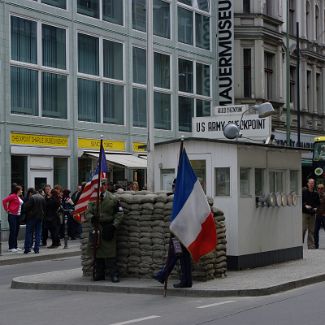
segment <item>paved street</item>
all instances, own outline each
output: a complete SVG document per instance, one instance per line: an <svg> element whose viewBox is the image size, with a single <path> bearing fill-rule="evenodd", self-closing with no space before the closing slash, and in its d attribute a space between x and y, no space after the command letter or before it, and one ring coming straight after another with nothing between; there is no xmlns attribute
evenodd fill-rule
<svg viewBox="0 0 325 325"><path fill-rule="evenodd" d="M59 259L13 265L1 266L0 285L0 325L41 325L45 324L52 325L71 323L81 325L96 324L117 325L129 324L152 325L188 325L211 324L226 325L235 324L252 325L256 324L271 325L293 324L298 325L323 325L325 318L323 304L325 297L325 284L321 283L269 296L257 297L237 297L205 298L181 297L157 295L85 292L35 290L14 290L9 288L11 277L25 274L40 273L53 270L69 269L77 267L80 261L78 256Z"/></svg>

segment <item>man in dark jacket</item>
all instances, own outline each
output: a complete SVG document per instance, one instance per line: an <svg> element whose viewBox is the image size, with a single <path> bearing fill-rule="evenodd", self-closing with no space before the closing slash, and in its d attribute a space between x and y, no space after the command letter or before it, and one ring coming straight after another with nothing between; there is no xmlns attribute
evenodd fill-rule
<svg viewBox="0 0 325 325"><path fill-rule="evenodd" d="M33 230L35 237L35 241L33 249L35 254L38 254L40 245L42 225L42 221L44 217L45 205L45 201L44 197L33 189L32 193L33 193L29 200L25 203L24 208L26 215L26 228L24 250L24 254L28 254L31 250L33 242Z"/></svg>
<svg viewBox="0 0 325 325"><path fill-rule="evenodd" d="M302 230L303 241L304 243L304 238L308 229L307 242L308 249L315 249L314 233L315 227L315 217L316 211L320 204L319 194L314 190L315 184L315 179L309 178L307 184L307 188L303 190L302 195L302 215L303 219Z"/></svg>

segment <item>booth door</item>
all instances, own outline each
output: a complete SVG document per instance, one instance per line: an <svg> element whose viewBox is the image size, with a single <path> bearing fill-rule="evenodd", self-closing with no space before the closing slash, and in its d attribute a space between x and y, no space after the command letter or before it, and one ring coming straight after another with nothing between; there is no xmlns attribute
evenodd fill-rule
<svg viewBox="0 0 325 325"><path fill-rule="evenodd" d="M53 171L51 170L32 170L30 173L30 178L29 187L33 187L37 190L44 188L44 187L46 184L50 184L53 188Z"/></svg>

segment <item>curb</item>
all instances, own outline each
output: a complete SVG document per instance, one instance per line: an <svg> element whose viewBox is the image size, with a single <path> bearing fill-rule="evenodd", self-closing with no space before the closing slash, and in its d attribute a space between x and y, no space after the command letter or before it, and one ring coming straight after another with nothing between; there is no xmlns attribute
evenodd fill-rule
<svg viewBox="0 0 325 325"><path fill-rule="evenodd" d="M29 262L41 261L55 259L66 257L80 256L81 255L81 251L79 249L78 251L62 252L51 254L42 255L36 254L29 256L22 256L14 258L0 260L0 266L8 265L21 264Z"/></svg>
<svg viewBox="0 0 325 325"><path fill-rule="evenodd" d="M168 288L167 292L167 296L199 297L248 297L265 296L287 291L319 282L325 281L325 273L307 278L293 281L265 288L243 289L216 290L202 289L180 289ZM11 289L18 289L49 290L64 290L73 291L117 293L142 294L163 295L164 293L163 287L148 287L146 288L115 285L85 284L52 283L24 282L24 277L13 278L11 285Z"/></svg>

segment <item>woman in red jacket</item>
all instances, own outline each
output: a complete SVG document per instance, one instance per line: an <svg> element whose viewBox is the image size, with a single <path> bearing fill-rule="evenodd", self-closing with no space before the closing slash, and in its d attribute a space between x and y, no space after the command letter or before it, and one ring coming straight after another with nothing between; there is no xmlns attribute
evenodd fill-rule
<svg viewBox="0 0 325 325"><path fill-rule="evenodd" d="M18 250L22 250L17 247L17 241L20 225L20 218L23 201L20 197L22 194L22 187L18 185L14 188L12 193L2 200L3 207L8 214L8 220L10 233L9 234L9 252L17 252Z"/></svg>

